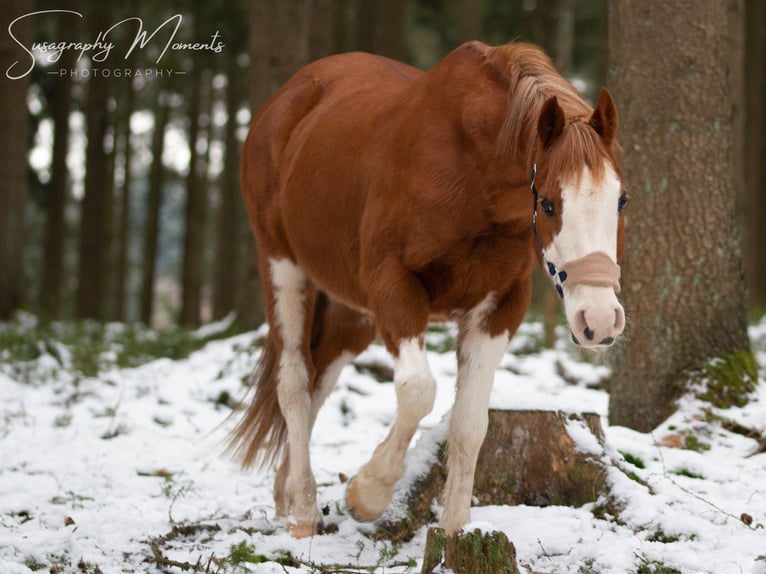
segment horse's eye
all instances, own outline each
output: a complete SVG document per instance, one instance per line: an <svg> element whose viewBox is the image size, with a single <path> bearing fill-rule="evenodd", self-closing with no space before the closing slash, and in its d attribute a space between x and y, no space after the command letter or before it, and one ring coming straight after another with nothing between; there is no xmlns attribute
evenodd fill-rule
<svg viewBox="0 0 766 574"><path fill-rule="evenodd" d="M541 208L544 213L548 216L553 216L555 212L555 208L553 202L546 198L541 199Z"/></svg>
<svg viewBox="0 0 766 574"><path fill-rule="evenodd" d="M618 202L618 212L620 212L623 210L627 203L628 199L626 194L622 194L619 199Z"/></svg>

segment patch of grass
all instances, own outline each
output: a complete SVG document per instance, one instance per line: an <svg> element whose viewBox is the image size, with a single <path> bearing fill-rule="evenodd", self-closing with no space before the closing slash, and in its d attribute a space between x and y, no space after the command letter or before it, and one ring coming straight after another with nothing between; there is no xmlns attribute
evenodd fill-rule
<svg viewBox="0 0 766 574"><path fill-rule="evenodd" d="M675 475L683 476L694 479L705 479L702 475L697 474L690 470L684 467L682 467L671 471Z"/></svg>
<svg viewBox="0 0 766 574"><path fill-rule="evenodd" d="M653 542L658 542L668 544L680 541L682 539L676 535L670 535L661 530L656 530L647 540Z"/></svg>
<svg viewBox="0 0 766 574"><path fill-rule="evenodd" d="M84 377L94 377L111 368L125 368L139 366L157 358L182 359L212 340L227 337L237 333L239 329L234 321L219 329L204 334L177 327L161 330L153 330L139 324L100 323L93 321L68 321L47 323L37 320L33 315L22 315L15 321L0 323L0 364L9 375L25 382L32 382L38 378L34 373L36 363L46 356L54 359L45 363L47 369L55 368L64 373L71 373L76 381Z"/></svg>
<svg viewBox="0 0 766 574"><path fill-rule="evenodd" d="M704 442L699 439L696 435L689 433L682 433L684 441L683 448L687 450L691 450L697 452L703 452L711 449L710 444Z"/></svg>
<svg viewBox="0 0 766 574"><path fill-rule="evenodd" d="M256 554L255 546L244 541L230 547L229 559L232 564L236 566L244 564L258 564L271 561L264 554Z"/></svg>
<svg viewBox="0 0 766 574"><path fill-rule="evenodd" d="M635 574L684 574L679 570L657 561L648 561L642 558L641 559L642 563L637 570Z"/></svg>
<svg viewBox="0 0 766 574"><path fill-rule="evenodd" d="M644 461L639 457L623 451L619 451L621 455L622 455L626 462L640 469L644 469L645 465Z"/></svg>
<svg viewBox="0 0 766 574"><path fill-rule="evenodd" d="M611 495L603 496L594 504L591 512L595 519L613 522L619 525L625 525L624 521L620 517L621 513L625 510L626 506L625 502Z"/></svg>

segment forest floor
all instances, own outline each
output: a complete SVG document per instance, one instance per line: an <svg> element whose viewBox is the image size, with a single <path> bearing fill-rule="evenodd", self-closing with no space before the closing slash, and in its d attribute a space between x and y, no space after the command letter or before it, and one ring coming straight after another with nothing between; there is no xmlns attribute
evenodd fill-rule
<svg viewBox="0 0 766 574"><path fill-rule="evenodd" d="M270 471L241 471L222 451L234 421L228 415L257 359L264 331L223 337L227 323L192 333L153 334L120 326L59 325L42 330L33 317L22 315L17 322L0 327L0 574L39 572L91 574L128 572L419 573L425 538L425 527L409 542L397 545L372 539L372 526L357 523L345 513L343 475L353 476L386 434L395 414L394 384L376 380L392 366L384 350L376 344L345 370L319 416L312 442L312 462L319 486L318 500L334 533L301 540L292 539L273 515ZM563 337L555 349L542 349L542 325L532 321L524 323L498 370L491 401L493 407L592 412L602 415L607 447L635 480L617 473L609 478L612 499L609 513L600 502L579 507L492 506L472 508L473 527L504 531L515 545L521 572L540 574L675 573L766 574L766 383L762 377L745 406L725 408L703 400L705 381L701 376L679 402L678 412L649 434L607 424L609 368L597 363L604 357L581 354ZM436 407L422 424L416 441L438 425L451 405L456 370L451 329L438 329L429 335L430 362L438 384ZM766 371L766 319L749 331L762 373Z"/></svg>

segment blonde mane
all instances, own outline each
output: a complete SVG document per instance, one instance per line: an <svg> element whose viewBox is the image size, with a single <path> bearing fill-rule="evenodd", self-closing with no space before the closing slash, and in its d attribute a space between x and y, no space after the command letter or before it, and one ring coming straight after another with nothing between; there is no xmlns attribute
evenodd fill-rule
<svg viewBox="0 0 766 574"><path fill-rule="evenodd" d="M587 122L594 111L570 83L558 73L548 56L536 46L520 43L512 43L492 48L490 57L501 63L508 74L509 86L509 106L498 137L498 150L504 157L521 158L531 168L537 139L537 124L542 106L551 97L555 95L568 120L566 127L546 158L547 170L560 178L579 177L584 165L590 168L593 178L598 181L603 175L606 150L598 135Z"/></svg>

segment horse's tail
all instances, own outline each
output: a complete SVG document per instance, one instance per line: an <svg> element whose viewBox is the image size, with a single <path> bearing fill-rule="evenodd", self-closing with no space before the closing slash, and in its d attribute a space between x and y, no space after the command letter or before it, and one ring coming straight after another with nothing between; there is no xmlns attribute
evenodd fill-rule
<svg viewBox="0 0 766 574"><path fill-rule="evenodd" d="M233 458L241 464L243 468L251 468L257 464L263 467L273 466L277 463L287 438L287 427L279 405L277 390L278 379L277 352L271 332L266 338L259 360L250 378L250 385L255 388L255 393L242 417L229 436L228 450L233 454Z"/></svg>

